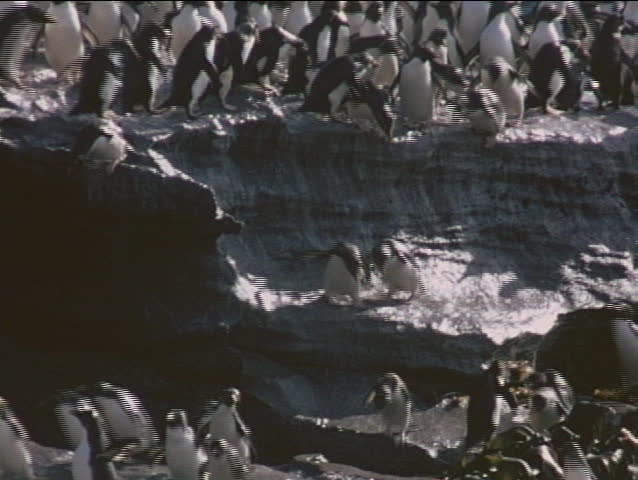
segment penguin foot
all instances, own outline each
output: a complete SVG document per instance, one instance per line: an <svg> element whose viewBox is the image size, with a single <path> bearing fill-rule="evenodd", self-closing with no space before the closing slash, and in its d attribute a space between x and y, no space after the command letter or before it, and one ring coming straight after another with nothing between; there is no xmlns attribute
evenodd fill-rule
<svg viewBox="0 0 638 480"><path fill-rule="evenodd" d="M554 108L550 106L547 106L545 110L546 113L553 116L559 116L563 114L564 112L561 111Z"/></svg>
<svg viewBox="0 0 638 480"><path fill-rule="evenodd" d="M228 111L237 111L237 107L226 103L227 102L223 102L222 105L223 108Z"/></svg>

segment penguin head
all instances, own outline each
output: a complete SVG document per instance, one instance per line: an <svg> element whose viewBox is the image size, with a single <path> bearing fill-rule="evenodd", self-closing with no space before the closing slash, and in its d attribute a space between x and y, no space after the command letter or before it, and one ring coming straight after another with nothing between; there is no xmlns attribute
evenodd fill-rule
<svg viewBox="0 0 638 480"><path fill-rule="evenodd" d="M537 18L536 23L544 22L548 22L548 23L553 21L561 15L561 11L559 9L555 4L551 3L552 4L547 4L542 7L537 14Z"/></svg>
<svg viewBox="0 0 638 480"><path fill-rule="evenodd" d="M376 23L380 22L384 12L384 7L382 1L372 1L366 10L365 15L366 19L371 22Z"/></svg>
<svg viewBox="0 0 638 480"><path fill-rule="evenodd" d="M230 407L235 407L239 404L241 397L240 391L235 388L227 388L222 391L219 397L219 401Z"/></svg>
<svg viewBox="0 0 638 480"><path fill-rule="evenodd" d="M93 408L84 406L80 406L74 409L71 413L87 428L92 425L98 424L99 419L99 415L97 411Z"/></svg>
<svg viewBox="0 0 638 480"><path fill-rule="evenodd" d="M426 44L431 42L435 47L441 47L447 45L447 41L448 31L440 28L435 28L431 33L426 42Z"/></svg>
<svg viewBox="0 0 638 480"><path fill-rule="evenodd" d="M44 24L47 23L56 23L55 19L52 15L45 11L33 5L28 4L25 6L20 8L19 10L26 19L34 23Z"/></svg>
<svg viewBox="0 0 638 480"><path fill-rule="evenodd" d="M252 19L241 23L235 28L241 38L245 39L249 37L256 36L258 31L257 23Z"/></svg>
<svg viewBox="0 0 638 480"><path fill-rule="evenodd" d="M188 425L186 412L181 409L172 409L167 413L166 418L166 424L167 428L172 429L185 429Z"/></svg>

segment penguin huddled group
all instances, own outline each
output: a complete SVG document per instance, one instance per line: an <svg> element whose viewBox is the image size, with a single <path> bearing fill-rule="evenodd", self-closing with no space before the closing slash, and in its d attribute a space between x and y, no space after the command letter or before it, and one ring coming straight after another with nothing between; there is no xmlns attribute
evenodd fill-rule
<svg viewBox="0 0 638 480"><path fill-rule="evenodd" d="M547 114L579 109L584 91L590 90L597 96L599 109L634 103L638 70L638 10L633 2L591 2L553 1L528 2L512 1L348 1L300 2L135 1L87 2L51 1L45 10L35 5L48 2L12 2L0 12L0 79L13 86L23 86L19 75L29 49L43 48L46 61L61 79L72 80L80 75L78 100L70 112L103 116L112 109L120 113L136 112L141 106L152 115L173 107L183 107L189 119L195 118L206 95L212 93L226 111L237 109L226 101L229 93L238 86L255 83L266 95L303 94L301 110L356 124L390 139L400 115L408 129L466 119L488 147L505 128L520 126L527 109L538 107ZM160 86L170 83L168 98L160 99Z"/></svg>
<svg viewBox="0 0 638 480"><path fill-rule="evenodd" d="M166 429L165 442L161 443L152 420L140 399L126 388L105 382L60 391L54 398L55 417L67 443L67 447L74 452L71 464L72 480L116 480L120 478L113 462L134 462L150 466L165 462L174 480L199 480L208 476L221 480L237 480L247 478L251 468L254 450L251 440L251 432L244 424L237 409L240 399L240 392L234 388L226 388L204 406L196 425L190 426L185 411L181 409L169 409L165 419ZM0 477L21 480L34 480L33 460L27 445L29 437L25 429L4 399L0 398Z"/></svg>

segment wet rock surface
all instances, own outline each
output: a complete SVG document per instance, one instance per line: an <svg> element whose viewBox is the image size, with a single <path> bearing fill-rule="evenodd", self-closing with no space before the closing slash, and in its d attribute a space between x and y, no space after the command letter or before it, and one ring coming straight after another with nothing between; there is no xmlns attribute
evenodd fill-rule
<svg viewBox="0 0 638 480"><path fill-rule="evenodd" d="M50 419L50 395L56 388L105 379L126 385L142 397L159 426L168 407L193 411L221 385L235 385L247 393L243 413L254 432L261 463L283 465L277 472L258 466L265 477L329 478L332 470L354 478L375 472L413 476L440 473L458 458L458 443L464 434L463 409L451 413L430 407L447 391L464 391L480 370L480 364L495 354L528 359L558 315L577 308L598 308L611 301L636 301L638 294L634 261L636 236L638 111L633 108L603 115L587 112L555 118L531 113L522 128L508 130L493 149L483 149L465 125L435 125L425 132L403 131L389 143L349 125L328 122L297 110L300 98L268 98L248 88L229 97L240 113L223 113L212 98L203 104L204 117L188 123L182 111L114 117L134 150L111 176L79 168L67 152L85 119L67 116L77 91L59 89L46 69L35 64L30 72L37 95L7 89L0 110L1 213L8 225L0 243L11 286L2 293L5 328L0 343L2 364L13 366L0 381L0 391L10 400L38 443L60 446L60 433ZM389 300L376 280L364 293L364 308L326 304L321 292L322 261L304 256L306 250L330 247L337 240L353 241L366 250L388 235L404 239L421 267L427 294L409 303ZM405 451L380 435L379 419L362 405L362 399L378 372L395 370L405 379L419 402L418 424ZM321 453L332 463L290 462L295 455Z"/></svg>

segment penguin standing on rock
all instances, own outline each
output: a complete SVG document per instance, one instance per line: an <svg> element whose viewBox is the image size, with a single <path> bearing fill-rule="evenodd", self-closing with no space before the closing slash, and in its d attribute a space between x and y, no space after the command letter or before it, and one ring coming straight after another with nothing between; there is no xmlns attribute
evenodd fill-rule
<svg viewBox="0 0 638 480"><path fill-rule="evenodd" d="M136 106L140 105L150 113L159 113L154 107L156 100L156 96L167 68L162 61L161 46L168 37L167 32L159 25L152 23L148 23L136 31L133 38L134 46L140 57L127 66L127 80L123 86L123 107L125 112L132 112Z"/></svg>
<svg viewBox="0 0 638 480"><path fill-rule="evenodd" d="M34 480L34 475L31 455L28 449L27 443L29 439L28 433L5 399L0 398L0 473L3 478L15 478L19 480Z"/></svg>
<svg viewBox="0 0 638 480"><path fill-rule="evenodd" d="M112 460L117 452L114 450L107 450L107 446L103 440L104 436L102 430L99 420L99 415L97 411L91 408L79 408L74 411L74 414L82 424L84 428L84 435L79 445L74 452L71 468L73 480L119 480L120 478L115 469Z"/></svg>
<svg viewBox="0 0 638 480"><path fill-rule="evenodd" d="M346 95L350 89L361 88L361 80L376 63L367 53L340 56L327 63L319 70L311 85L309 93L299 111L308 111L329 114L334 118L341 107Z"/></svg>
<svg viewBox="0 0 638 480"><path fill-rule="evenodd" d="M427 125L432 121L434 112L434 90L432 74L432 65L435 55L431 49L423 47L415 47L412 56L401 68L398 81L400 102L400 110L406 117L409 126Z"/></svg>
<svg viewBox="0 0 638 480"><path fill-rule="evenodd" d="M631 67L632 63L630 59L625 60L625 56L620 41L624 22L623 17L616 15L610 15L606 20L591 47L591 72L594 79L598 81L600 86L598 96L598 109L602 112L606 101L610 101L612 108L616 109L620 108L620 102L623 89L622 80L622 65L624 60Z"/></svg>
<svg viewBox="0 0 638 480"><path fill-rule="evenodd" d="M222 391L218 399L210 401L205 405L204 412L197 423L198 439L202 439L208 434L213 439L225 439L238 453L243 464L248 465L252 464L253 448L251 437L251 432L243 422L237 409L240 401L240 392L235 388L229 388Z"/></svg>
<svg viewBox="0 0 638 480"><path fill-rule="evenodd" d="M465 440L466 452L470 453L483 448L502 427L508 413L516 409L517 405L516 401L507 387L507 369L503 362L494 359L485 369L482 377L474 388L470 396L467 413L467 432Z"/></svg>
<svg viewBox="0 0 638 480"><path fill-rule="evenodd" d="M158 437L149 415L139 399L127 389L113 385L107 382L100 382L93 387L91 393L96 404L105 419L110 436L117 442L134 442L136 451L148 450L158 442Z"/></svg>
<svg viewBox="0 0 638 480"><path fill-rule="evenodd" d="M48 63L56 72L60 78L70 66L84 55L84 45L82 33L82 27L77 9L74 2L68 1L52 1L47 12L55 19L55 23L47 23L44 30L45 46L45 56Z"/></svg>
<svg viewBox="0 0 638 480"><path fill-rule="evenodd" d="M397 292L407 292L410 294L406 301L411 301L416 294L422 289L419 274L419 268L414 258L406 252L404 248L397 242L391 239L383 241L378 245L372 249L371 256L376 268L381 274L382 279L389 289L388 294L391 298Z"/></svg>
<svg viewBox="0 0 638 480"><path fill-rule="evenodd" d="M219 88L219 76L218 71L214 64L214 60L217 40L217 35L214 28L209 26L203 26L188 43L180 56L174 71L172 87L170 95L160 108L165 108L171 106L180 106L185 108L188 118L192 120L196 118L195 109L206 94L212 82L213 89Z"/></svg>
<svg viewBox="0 0 638 480"><path fill-rule="evenodd" d="M39 29L45 24L54 23L55 19L48 13L37 7L30 5L23 6L13 6L6 9L0 17L0 78L17 87L22 88L19 76L27 53L33 43Z"/></svg>
<svg viewBox="0 0 638 480"><path fill-rule="evenodd" d="M476 86L469 89L463 100L463 106L470 121L473 131L484 138L483 146L490 148L496 144L496 136L505 128L506 122L506 112L497 94L489 89Z"/></svg>
<svg viewBox="0 0 638 480"><path fill-rule="evenodd" d="M362 305L360 298L360 288L361 282L364 276L364 268L360 251L358 247L352 244L344 242L338 242L327 252L329 256L324 275L324 294L329 303L340 297L347 296L351 298L353 305L358 306Z"/></svg>
<svg viewBox="0 0 638 480"><path fill-rule="evenodd" d="M481 69L481 79L484 86L494 91L498 96L503 106L508 117L512 118L515 126L521 125L525 111L525 100L528 88L526 81L522 79L516 70L501 57L494 57L488 64Z"/></svg>
<svg viewBox="0 0 638 480"><path fill-rule="evenodd" d="M365 404L369 405L373 403L376 408L381 411L384 427L384 433L393 438L398 438L399 442L403 444L406 442L407 431L410 424L412 412L412 404L407 386L403 380L395 373L386 373L378 379L370 392L365 399Z"/></svg>
<svg viewBox="0 0 638 480"><path fill-rule="evenodd" d="M116 40L104 46L95 48L83 66L83 74L79 88L79 98L76 106L72 109L71 114L78 114L91 113L103 118L107 111L112 108L123 85L127 70L132 63L138 61L138 57L132 44L129 40Z"/></svg>
<svg viewBox="0 0 638 480"><path fill-rule="evenodd" d="M225 439L221 438L215 438L210 434L204 439L204 447L206 451L208 459L208 472L211 479L222 480L247 480L249 477L250 469L242 460L241 455L233 445Z"/></svg>
<svg viewBox="0 0 638 480"><path fill-rule="evenodd" d="M125 160L130 147L121 135L121 129L111 122L98 121L88 125L81 130L73 147L72 152L81 162L89 168L104 169L108 174L112 174L116 167Z"/></svg>
<svg viewBox="0 0 638 480"><path fill-rule="evenodd" d="M199 480L201 469L206 460L206 455L203 449L197 446L193 430L188 424L185 410L174 409L169 411L166 417L166 430L165 451L166 463L171 473L172 477L181 480Z"/></svg>

